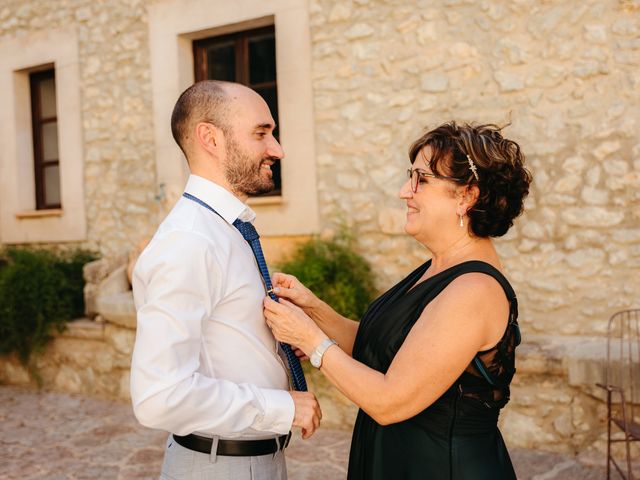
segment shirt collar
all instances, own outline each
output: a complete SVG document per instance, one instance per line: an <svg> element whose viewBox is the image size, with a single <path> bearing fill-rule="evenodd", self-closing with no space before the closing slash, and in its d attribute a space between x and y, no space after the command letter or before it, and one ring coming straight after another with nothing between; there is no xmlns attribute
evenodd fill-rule
<svg viewBox="0 0 640 480"><path fill-rule="evenodd" d="M256 213L228 190L221 186L211 181L199 176L191 174L186 184L185 191L203 201L216 211L226 221L231 224L238 218L243 221L253 222L256 217Z"/></svg>

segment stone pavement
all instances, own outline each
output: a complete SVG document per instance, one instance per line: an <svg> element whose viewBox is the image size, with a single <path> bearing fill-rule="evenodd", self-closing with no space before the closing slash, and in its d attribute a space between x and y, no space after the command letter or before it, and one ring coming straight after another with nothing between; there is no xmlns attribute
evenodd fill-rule
<svg viewBox="0 0 640 480"><path fill-rule="evenodd" d="M49 392L40 392L22 387L0 386L0 479L27 479L56 480L77 479L98 480L153 479L158 477L166 434L141 427L135 420L128 404L83 396ZM311 439L304 441L294 436L287 452L289 480L337 480L345 478L350 439L350 432L321 429ZM513 448L511 453L520 480L593 480L605 478L604 468L584 465L570 457L553 453Z"/></svg>

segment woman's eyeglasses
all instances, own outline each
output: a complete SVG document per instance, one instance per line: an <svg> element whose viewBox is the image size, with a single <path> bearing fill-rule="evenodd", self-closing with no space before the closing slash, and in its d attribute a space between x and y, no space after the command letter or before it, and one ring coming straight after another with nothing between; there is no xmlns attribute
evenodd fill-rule
<svg viewBox="0 0 640 480"><path fill-rule="evenodd" d="M407 170L408 177L411 181L410 183L412 192L417 193L418 186L421 178L431 178L449 180L460 184L461 180L454 177L444 176L424 171L425 170L411 168Z"/></svg>

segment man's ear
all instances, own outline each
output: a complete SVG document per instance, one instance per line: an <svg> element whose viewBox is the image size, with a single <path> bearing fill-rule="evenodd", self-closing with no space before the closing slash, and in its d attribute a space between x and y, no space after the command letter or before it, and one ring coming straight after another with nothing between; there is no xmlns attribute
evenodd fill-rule
<svg viewBox="0 0 640 480"><path fill-rule="evenodd" d="M205 122L201 122L196 125L195 130L196 140L200 147L212 154L217 154L218 151L223 142L222 138L223 134L222 130L210 123Z"/></svg>

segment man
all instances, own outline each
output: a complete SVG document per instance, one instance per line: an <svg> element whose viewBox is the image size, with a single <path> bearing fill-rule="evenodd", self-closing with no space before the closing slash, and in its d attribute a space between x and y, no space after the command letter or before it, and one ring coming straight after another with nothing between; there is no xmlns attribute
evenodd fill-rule
<svg viewBox="0 0 640 480"><path fill-rule="evenodd" d="M236 219L252 223L256 214L244 203L249 196L273 190L271 166L285 155L273 135L274 121L264 100L253 90L234 83L204 81L195 84L182 93L174 107L171 122L173 136L185 155L191 173L183 196L169 214L137 261L132 282L138 315L137 333L131 368L131 394L135 415L144 426L171 431L166 446L162 478L263 479L287 479L283 452L291 426L301 427L304 439L310 437L319 425L321 414L317 401L312 393L290 391L285 366L277 351L277 343L264 320L262 304L266 291L251 246L233 225Z"/></svg>

